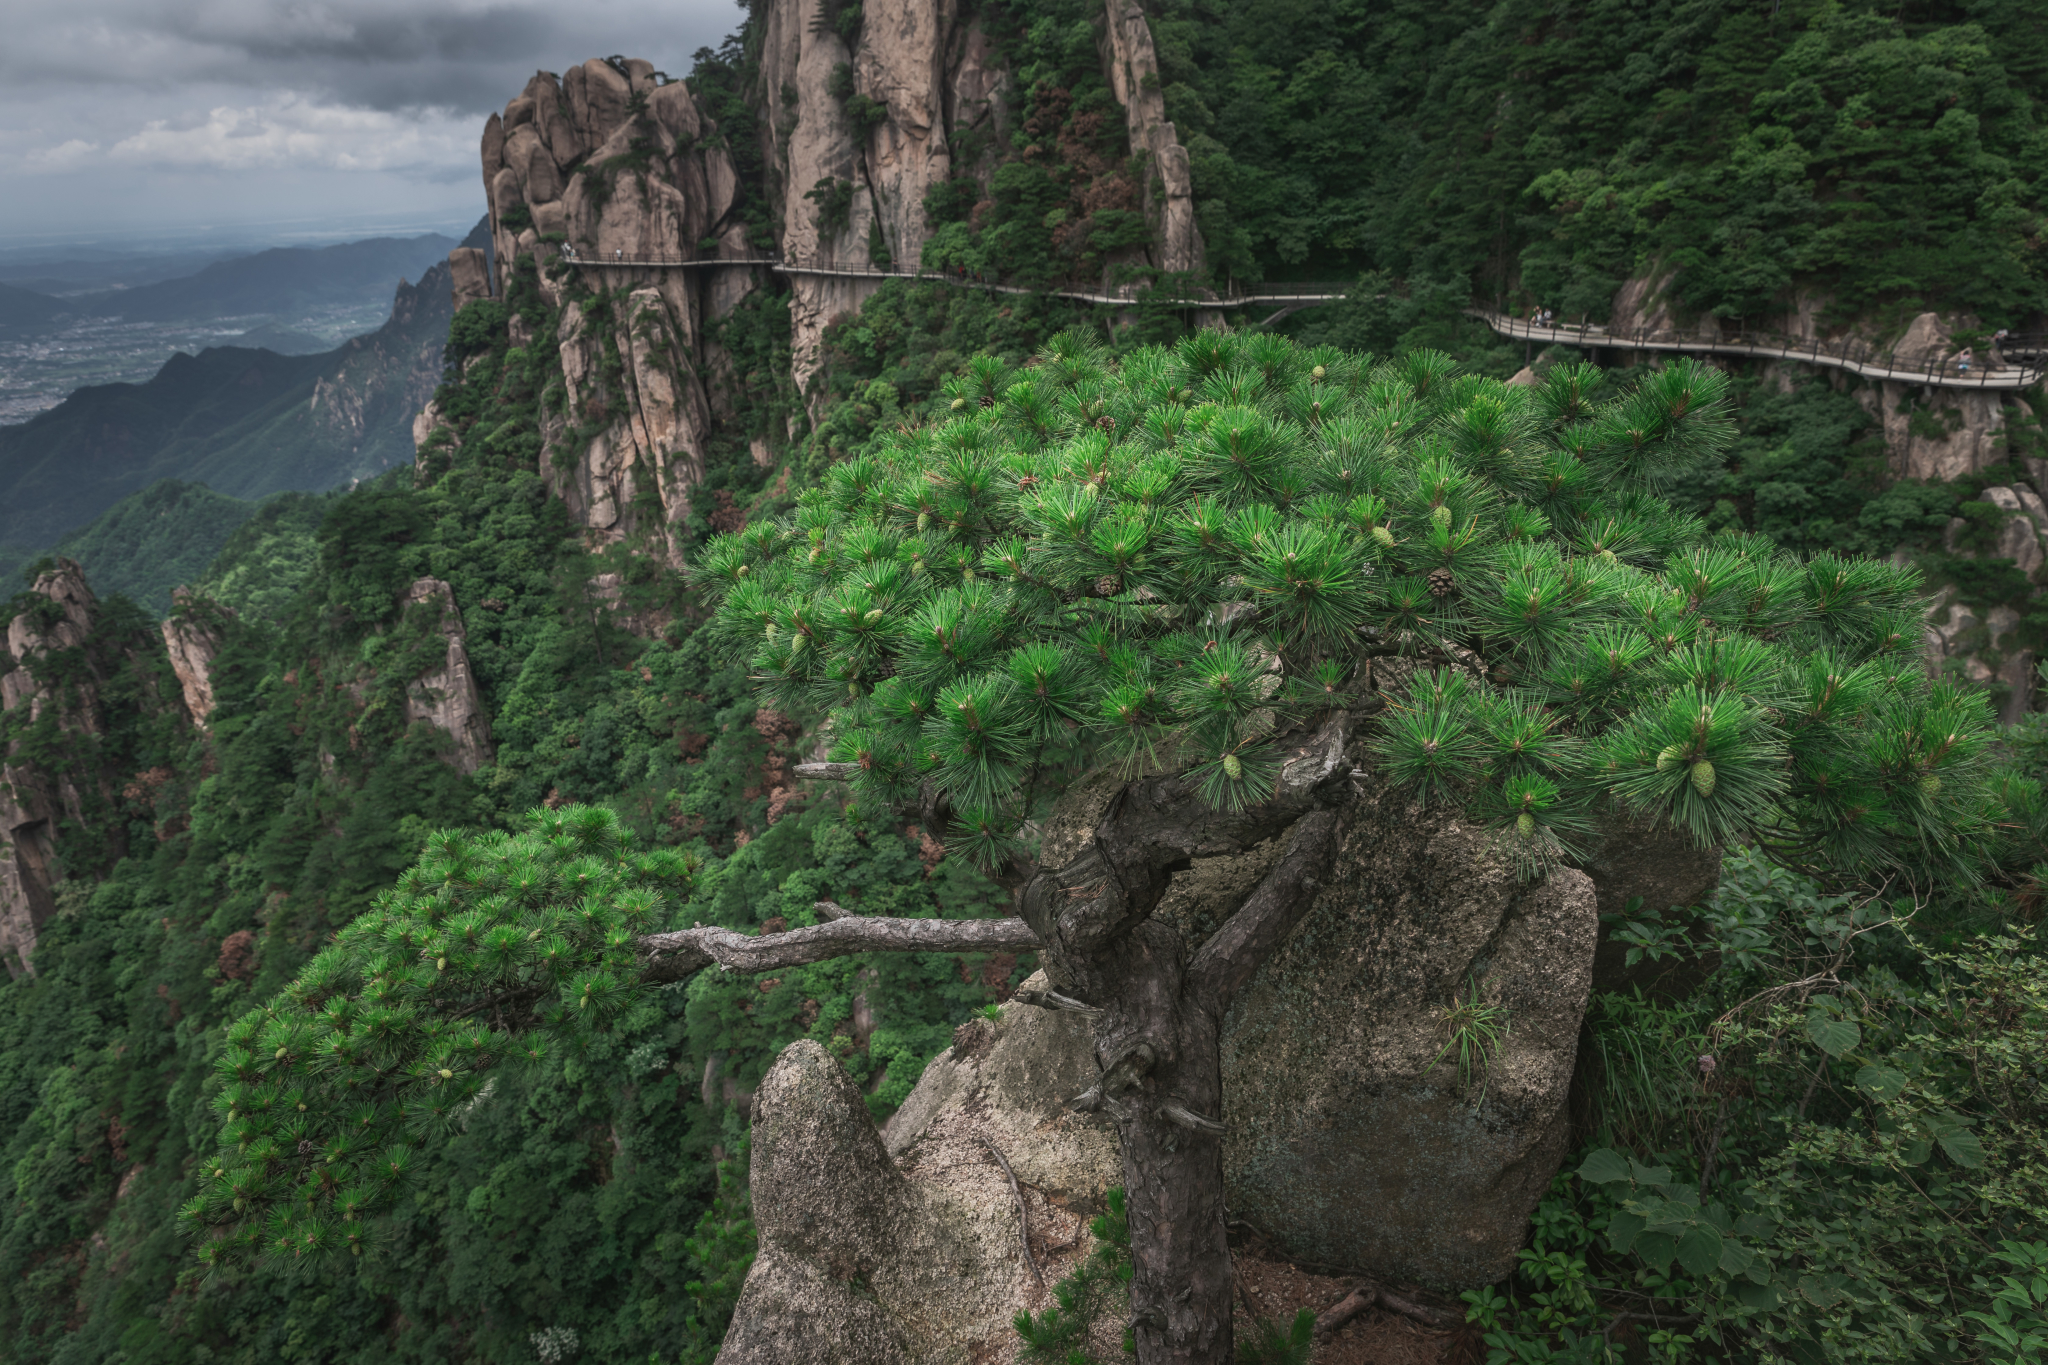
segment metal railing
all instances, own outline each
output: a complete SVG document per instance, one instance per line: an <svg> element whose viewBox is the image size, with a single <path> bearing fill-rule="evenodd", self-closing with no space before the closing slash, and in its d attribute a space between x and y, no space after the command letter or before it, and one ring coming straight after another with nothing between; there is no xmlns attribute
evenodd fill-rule
<svg viewBox="0 0 2048 1365"><path fill-rule="evenodd" d="M869 263L793 263L776 256L749 258L642 256L584 254L567 244L556 248L562 260L586 268L660 268L664 269L765 268L786 275L914 280L1016 295L1044 294L1078 301L1110 305L1150 304L1203 309L1230 309L1267 304L1310 305L1344 298L1350 286L1339 283L1296 283L1229 288L1223 293L1207 290L1176 291L1135 283L1117 287L1113 292L1038 288L1008 283L970 272L882 266Z"/></svg>
<svg viewBox="0 0 2048 1365"><path fill-rule="evenodd" d="M2033 386L2048 372L2048 337L2011 335L1985 345L1964 370L1956 353L1937 348L1901 355L1895 347L1881 347L1863 337L1805 338L1747 328L1713 337L1667 330L1617 330L1586 324L1543 324L1478 308L1465 310L1504 337L1572 346L1577 348L1724 354L1781 359L1844 370L1869 378L1944 388L2015 390Z"/></svg>
<svg viewBox="0 0 2048 1365"><path fill-rule="evenodd" d="M1617 330L1590 324L1543 324L1475 307L1465 311L1505 337L1581 348L1725 354L1780 359L1846 370L1869 378L1948 388L2015 390L2032 386L2048 374L2048 336L2009 336L1991 344L1963 370L1956 355L1932 350L1908 357L1859 337L1805 338L1747 328L1710 338L1671 330ZM1223 291L1132 283L1111 291L1031 288L968 272L891 267L865 263L801 263L774 256L739 258L665 256L583 255L566 243L557 249L564 260L581 267L694 269L765 268L784 275L865 279L905 279L1013 295L1044 295L1109 306L1149 305L1214 311L1277 304L1284 311L1344 299L1356 288L1341 282L1288 282L1226 287Z"/></svg>

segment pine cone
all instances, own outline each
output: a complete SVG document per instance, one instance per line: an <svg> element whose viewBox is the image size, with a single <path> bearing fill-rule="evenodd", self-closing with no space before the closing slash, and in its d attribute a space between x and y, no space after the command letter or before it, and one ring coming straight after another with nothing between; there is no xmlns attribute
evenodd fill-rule
<svg viewBox="0 0 2048 1365"><path fill-rule="evenodd" d="M1454 590L1456 585L1454 576L1449 569L1439 567L1431 571L1427 576L1427 582L1430 593L1435 597L1440 599L1449 596Z"/></svg>
<svg viewBox="0 0 2048 1365"><path fill-rule="evenodd" d="M1095 581L1094 588L1096 596L1106 598L1115 596L1123 588L1120 578L1114 575L1102 575Z"/></svg>
<svg viewBox="0 0 2048 1365"><path fill-rule="evenodd" d="M1096 426L1100 429L1108 431L1114 431L1116 423L1113 417L1105 415L1096 419Z"/></svg>

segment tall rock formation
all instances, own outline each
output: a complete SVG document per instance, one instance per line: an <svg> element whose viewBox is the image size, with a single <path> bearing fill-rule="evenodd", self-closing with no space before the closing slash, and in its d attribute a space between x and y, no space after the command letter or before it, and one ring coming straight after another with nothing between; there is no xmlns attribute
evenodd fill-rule
<svg viewBox="0 0 2048 1365"><path fill-rule="evenodd" d="M1151 263L1167 272L1197 272L1205 265L1203 243L1195 219L1189 158L1173 124L1166 120L1162 85L1152 35L1139 0L1108 0L1106 62L1115 96L1124 107L1131 149L1147 158L1144 186L1144 209L1152 230Z"/></svg>
<svg viewBox="0 0 2048 1365"><path fill-rule="evenodd" d="M975 179L986 197L996 157L964 163L953 152L971 131L992 132L1000 145L1014 120L1012 83L980 19L953 0L869 0L850 41L837 27L819 24L807 0L780 0L764 18L762 55L763 149L771 160L781 204L781 245L785 261L806 271L866 271L885 261L896 268L916 267L932 229L923 209L928 191L950 180ZM1141 8L1132 0L1107 0L1098 44L1105 75L1124 110L1130 151L1145 160L1142 205L1154 232L1145 262L1168 272L1201 270L1205 255L1194 217L1188 157L1164 111L1155 47ZM834 318L854 312L882 284L877 279L791 272L792 371L800 393L818 371L823 330ZM849 111L858 108L872 121L857 124ZM843 209L828 215L827 199Z"/></svg>
<svg viewBox="0 0 2048 1365"><path fill-rule="evenodd" d="M915 267L930 232L923 205L927 190L973 168L955 166L951 148L959 131L1006 126L1008 81L977 18L962 20L956 0L878 0L864 6L853 46L832 26L817 24L809 0L778 0L764 18L761 60L762 134L780 198L780 242L784 260L792 266L823 271L873 269L871 243L895 265ZM807 391L818 366L823 330L834 318L857 310L883 281L794 273L790 275L793 377L800 392ZM850 93L880 104L887 117L864 130L847 113ZM851 192L850 203L836 221L822 202L837 186Z"/></svg>
<svg viewBox="0 0 2048 1365"><path fill-rule="evenodd" d="M101 730L97 675L76 665L92 632L97 603L77 562L61 559L33 582L31 603L7 624L5 657L0 657L0 735L4 735L4 756L0 761L0 956L13 978L31 973L37 935L55 908L53 889L63 875L54 853L57 821L85 819L83 796L71 764L54 776L37 760L48 755L52 741L69 741L82 751Z"/></svg>
<svg viewBox="0 0 2048 1365"><path fill-rule="evenodd" d="M720 130L688 88L638 59L590 60L560 76L542 71L486 125L480 147L492 251L467 246L450 253L448 289L456 305L491 296L514 301L521 269L535 270L539 300L560 314L551 336L532 337L533 319L513 307L512 342L556 347L566 383L543 420L544 472L595 544L646 538L675 562L688 491L702 476L706 441L730 363L710 333L764 277L741 214L742 185ZM997 153L963 165L954 151L975 131L989 147L1007 147L1010 80L980 19L953 0L876 0L826 19L812 0L772 0L760 17L759 134L782 272L790 290L792 380L809 395L827 325L855 311L883 282L874 267L916 267L932 230L924 205L933 188L971 178L986 199ZM1187 156L1164 113L1154 46L1142 10L1131 0L1108 0L1099 27L1102 68L1124 110L1129 146L1144 166L1142 187L1125 182L1109 196L1145 210L1154 235L1144 263L1168 271L1200 270L1204 252L1193 214ZM432 441L438 415L424 412L413 430L418 446ZM1121 156L1100 178L1124 176Z"/></svg>
<svg viewBox="0 0 2048 1365"><path fill-rule="evenodd" d="M442 760L464 775L472 774L495 757L488 716L477 687L466 649L466 632L449 583L430 577L416 580L408 590L406 608L408 618L419 612L431 618L430 628L445 644L440 661L409 682L405 715L408 723L424 722L445 733L451 742Z"/></svg>
<svg viewBox="0 0 2048 1365"><path fill-rule="evenodd" d="M183 587L174 590L172 612L159 625L169 659L185 701L186 709L195 724L205 729L215 703L211 666L223 643L226 627L235 617L227 608L198 597Z"/></svg>
<svg viewBox="0 0 2048 1365"><path fill-rule="evenodd" d="M590 60L561 77L543 71L486 126L481 151L497 268L494 286L502 297L524 262L536 267L542 300L565 311L554 337L567 383L563 399L545 415L543 468L574 517L601 543L641 534L673 560L678 548L670 530L688 513L687 491L701 476L711 413L704 377L723 364L706 327L737 304L754 282L748 267L684 266L678 263L744 259L752 252L734 208L739 180L714 122L699 108L688 87L639 60ZM478 289L478 262L466 261L461 278L470 297ZM514 341L526 345L525 319L514 313ZM648 259L677 264L603 264Z"/></svg>

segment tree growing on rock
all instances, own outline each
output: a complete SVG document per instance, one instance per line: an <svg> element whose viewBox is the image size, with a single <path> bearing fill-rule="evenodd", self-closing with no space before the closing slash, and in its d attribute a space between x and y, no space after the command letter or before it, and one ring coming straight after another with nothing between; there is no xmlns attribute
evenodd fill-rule
<svg viewBox="0 0 2048 1365"><path fill-rule="evenodd" d="M187 1209L210 1258L291 1257L361 1242L421 1134L456 1120L496 1064L601 1023L635 989L705 969L770 970L861 950L1036 951L1054 987L1033 1002L1092 1015L1099 1074L1074 1078L1075 1106L1112 1115L1121 1141L1133 1251L1132 1328L1141 1362L1231 1359L1231 1267L1224 1225L1219 1030L1233 997L1307 912L1337 853L1346 784L1383 781L1464 805L1533 876L1570 857L1608 808L1669 820L1703 843L1754 842L1788 863L1885 879L1965 870L1970 841L1989 836L2001 797L1985 779L1990 719L1981 700L1923 675L1915 575L1885 562L1789 558L1758 537L1713 535L1656 496L1661 483L1715 455L1729 433L1720 374L1685 360L1602 402L1596 370L1563 365L1531 389L1463 375L1434 353L1381 364L1272 337L1207 334L1112 360L1081 336L1061 336L1021 373L984 359L951 385L942 417L834 468L789 516L713 540L695 567L722 633L781 709L828 713L833 758L809 774L851 781L862 804L918 808L954 851L1013 873L1018 916L959 921L838 917L768 937L673 924L694 869L673 852L638 852L606 811L536 812L520 834L436 838L420 865L271 1006L231 1029L218 1102L228 1125L206 1189ZM1062 866L1037 866L1019 835L1037 795L1076 764L1121 763L1129 776L1085 847ZM1152 916L1175 875L1197 858L1241 853L1275 838L1283 852L1230 918L1200 944Z"/></svg>

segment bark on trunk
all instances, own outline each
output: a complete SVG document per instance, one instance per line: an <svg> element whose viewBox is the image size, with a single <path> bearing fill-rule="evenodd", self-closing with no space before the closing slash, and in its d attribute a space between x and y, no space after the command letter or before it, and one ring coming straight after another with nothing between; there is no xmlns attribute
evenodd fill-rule
<svg viewBox="0 0 2048 1365"><path fill-rule="evenodd" d="M1308 910L1338 847L1338 818L1326 805L1337 798L1350 769L1344 754L1347 718L1340 715L1293 748L1272 801L1234 815L1212 811L1176 776L1129 783L1111 804L1089 845L1061 868L1040 870L1026 887L1021 912L1038 939L1049 977L1062 994L1100 1010L1094 1033L1101 1079L1075 1101L1076 1107L1107 1109L1119 1127L1133 1255L1132 1310L1139 1365L1227 1365L1232 1359L1232 1265L1226 1238L1222 1161L1220 1027L1233 995ZM1149 919L1176 873L1197 857L1241 852L1284 831L1288 840L1282 856L1222 929L1194 951L1177 930Z"/></svg>

